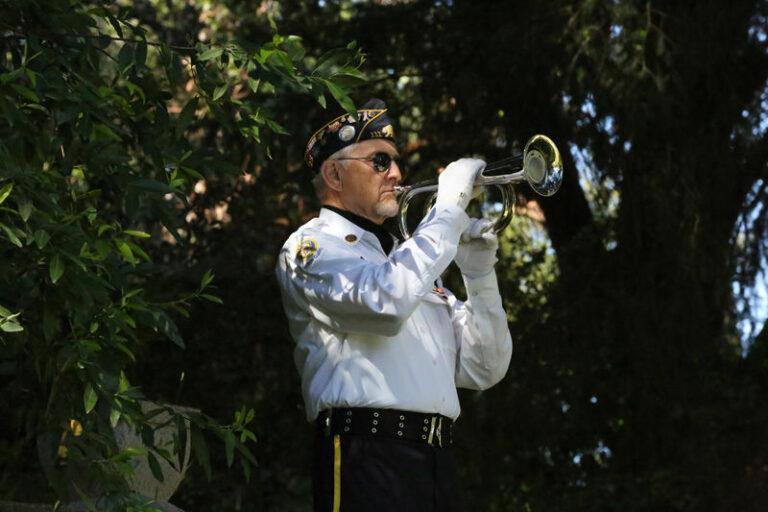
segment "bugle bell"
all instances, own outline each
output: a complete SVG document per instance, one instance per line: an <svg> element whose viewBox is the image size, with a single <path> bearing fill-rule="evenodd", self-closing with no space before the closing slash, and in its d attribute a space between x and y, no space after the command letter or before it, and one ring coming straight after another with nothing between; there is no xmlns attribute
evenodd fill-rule
<svg viewBox="0 0 768 512"><path fill-rule="evenodd" d="M496 233L504 230L509 224L513 216L514 192L514 185L524 181L539 195L551 197L561 186L563 169L560 153L556 145L547 136L539 134L530 138L526 144L522 154L513 156L487 164L475 179L475 187L495 186L500 190L502 206L499 218L495 222L493 228ZM408 186L396 186L394 191L399 197L399 226L402 236L406 239L411 238L406 223L407 213L410 201L417 195L424 193L436 193L438 186L438 179L431 179Z"/></svg>

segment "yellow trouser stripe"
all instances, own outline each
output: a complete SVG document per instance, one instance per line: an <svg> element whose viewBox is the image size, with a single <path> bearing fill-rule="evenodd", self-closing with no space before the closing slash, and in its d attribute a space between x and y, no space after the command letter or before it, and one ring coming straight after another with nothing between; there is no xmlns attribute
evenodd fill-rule
<svg viewBox="0 0 768 512"><path fill-rule="evenodd" d="M339 512L340 508L341 480L341 455L340 436L335 434L334 439L334 484L333 507L333 512Z"/></svg>

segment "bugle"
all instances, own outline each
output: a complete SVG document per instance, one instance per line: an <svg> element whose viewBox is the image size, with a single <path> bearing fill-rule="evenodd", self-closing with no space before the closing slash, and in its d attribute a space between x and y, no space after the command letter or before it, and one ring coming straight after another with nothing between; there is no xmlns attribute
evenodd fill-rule
<svg viewBox="0 0 768 512"><path fill-rule="evenodd" d="M562 181L562 162L558 148L547 136L538 134L528 140L522 154L513 156L487 164L475 180L475 187L495 186L501 191L502 207L500 215L492 227L497 233L505 229L513 218L514 185L526 181L536 193L545 196L552 196L559 188ZM410 202L416 195L433 192L433 199L438 187L438 179L431 179L407 186L399 186L394 189L395 194L399 196L399 228L405 240L411 237L406 224L407 213Z"/></svg>

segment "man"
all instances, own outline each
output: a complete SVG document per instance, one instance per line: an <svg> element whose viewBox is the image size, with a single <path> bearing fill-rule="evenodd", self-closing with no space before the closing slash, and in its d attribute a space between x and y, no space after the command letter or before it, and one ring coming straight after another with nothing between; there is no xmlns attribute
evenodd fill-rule
<svg viewBox="0 0 768 512"><path fill-rule="evenodd" d="M398 204L393 189L402 179L393 130L384 102L374 99L358 110L358 121L346 114L329 122L311 137L305 153L307 164L317 172L314 182L323 206L318 216L295 231L282 248L276 270L291 331L296 342L295 363L301 375L307 418L319 425L313 463L314 510L327 512L442 511L462 510L459 479L451 448L452 424L460 412L456 387L485 390L505 376L513 348L493 268L498 242L487 220L469 219L464 211L472 195L475 176L485 165L480 159L462 159L452 163L440 175L435 207L419 225L409 240L399 243L380 226L386 218L398 215ZM460 266L469 299L462 303L440 285L440 275L453 260Z"/></svg>

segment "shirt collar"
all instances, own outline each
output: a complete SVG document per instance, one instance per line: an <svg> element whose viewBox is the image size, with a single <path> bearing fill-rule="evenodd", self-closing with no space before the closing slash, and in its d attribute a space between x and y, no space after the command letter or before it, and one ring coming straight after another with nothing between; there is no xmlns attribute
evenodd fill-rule
<svg viewBox="0 0 768 512"><path fill-rule="evenodd" d="M335 234L351 244L365 236L369 236L373 240L381 247L387 247L390 251L394 241L392 235L383 227L374 223L369 220L347 211L332 206L324 205L320 211L320 218L329 221ZM385 254L388 252L384 250Z"/></svg>
<svg viewBox="0 0 768 512"><path fill-rule="evenodd" d="M325 221L331 232L338 237L351 243L355 242L368 233L366 230L345 218L341 215L325 207L321 207L319 214L319 218ZM372 234L369 235L375 238ZM354 240L351 239L354 235Z"/></svg>

